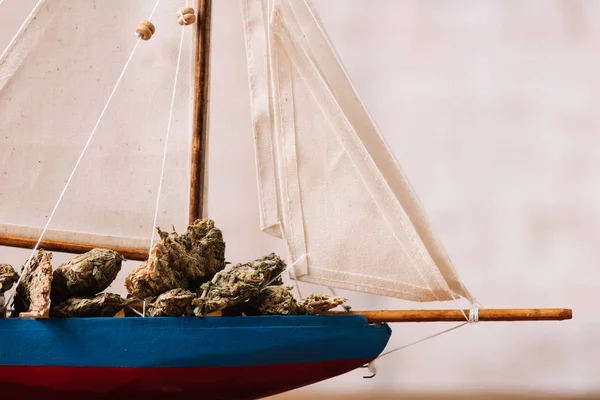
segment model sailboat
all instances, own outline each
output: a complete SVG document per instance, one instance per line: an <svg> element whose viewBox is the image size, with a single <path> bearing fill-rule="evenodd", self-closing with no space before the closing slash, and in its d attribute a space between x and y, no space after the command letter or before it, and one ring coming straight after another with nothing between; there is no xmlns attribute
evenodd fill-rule
<svg viewBox="0 0 600 400"><path fill-rule="evenodd" d="M195 12L183 1L121 1L117 3L65 0L40 0L0 59L0 131L2 135L0 241L2 245L78 253L100 247L115 250L128 259L145 260L154 242L155 225L182 226L202 217L204 187L210 44L210 0L200 1ZM336 288L420 302L445 301L463 298L475 302L432 232L415 195L347 77L310 3L306 0L242 0L262 231L286 241L292 279ZM570 309L506 310L473 310L337 312L326 315L140 318L10 318L0 320L0 382L8 395L38 394L48 398L129 398L136 396L163 398L255 398L286 391L350 371L375 359L384 349L392 332L385 322L424 321L570 319Z"/></svg>

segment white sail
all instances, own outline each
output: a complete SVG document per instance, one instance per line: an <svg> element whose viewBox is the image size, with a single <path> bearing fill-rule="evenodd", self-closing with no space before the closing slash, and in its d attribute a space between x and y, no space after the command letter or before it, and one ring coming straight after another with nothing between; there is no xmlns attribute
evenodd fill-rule
<svg viewBox="0 0 600 400"><path fill-rule="evenodd" d="M0 234L37 238L45 224L138 39L135 30L139 22L149 17L157 1L123 0L111 2L67 0L41 0L0 59ZM192 104L192 42L195 29L177 24L177 10L186 5L185 1L161 0L152 19L157 31L149 41L141 41L103 117L44 239L92 243L96 245L147 248L153 228L153 219L181 34L185 29L181 67L177 84L169 145L157 224L166 229L184 229L187 223L188 208Z"/></svg>
<svg viewBox="0 0 600 400"><path fill-rule="evenodd" d="M284 237L292 259L295 263L293 274L300 281L415 301L442 301L462 297L472 300L472 296L461 282L449 258L432 232L419 201L351 84L311 5L306 0L290 1L280 0L262 1L242 0L256 149L256 160L260 199L261 227L266 232Z"/></svg>

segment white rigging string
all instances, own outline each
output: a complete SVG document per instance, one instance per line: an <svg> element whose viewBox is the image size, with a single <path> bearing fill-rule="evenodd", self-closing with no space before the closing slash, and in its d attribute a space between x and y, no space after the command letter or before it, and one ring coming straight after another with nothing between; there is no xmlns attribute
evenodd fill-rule
<svg viewBox="0 0 600 400"><path fill-rule="evenodd" d="M371 374L370 376L366 376L363 378L373 378L377 372L377 368L375 362L379 359L394 352L399 351L434 338L450 332L467 325L479 322L479 309L483 308L480 303L475 301L471 303L471 306L468 317L461 308L461 312L467 321L447 329L428 336L407 344L395 348L381 354L370 362L365 366Z"/></svg>
<svg viewBox="0 0 600 400"><path fill-rule="evenodd" d="M102 110L96 123L91 132L85 145L82 150L56 203L28 260L23 267L21 274L14 287L17 288L28 268L59 206L62 201L79 165L89 146L98 128L125 73L128 68L139 45L142 39L138 37L135 45L130 54L128 59L123 68ZM157 0L148 20L151 20L157 9L161 0ZM16 291L16 288L12 295L7 298L7 303L10 302Z"/></svg>
<svg viewBox="0 0 600 400"><path fill-rule="evenodd" d="M349 311L353 308L346 302L340 306L346 311ZM332 295L338 297L338 295L336 291L333 287L329 287L328 285L328 289L331 291Z"/></svg>
<svg viewBox="0 0 600 400"><path fill-rule="evenodd" d="M156 232L156 228L159 209L160 199L164 177L165 166L168 150L168 146L172 122L173 111L176 98L176 90L181 63L181 58L183 46L185 30L186 25L182 25L181 32L174 81L168 121L162 160L161 167L158 190L154 215L149 250L149 257L151 256L152 248ZM182 9L179 9L180 17L185 20ZM186 1L186 6L188 5L188 1Z"/></svg>
<svg viewBox="0 0 600 400"><path fill-rule="evenodd" d="M167 154L168 154L168 146L170 135L173 112L176 96L176 90L181 64L181 59L186 25L184 24L181 29L181 33L174 79L172 95L166 133L164 141L164 145L160 176L153 222L149 250L149 258L150 258L155 235L155 228L157 224L158 212L159 212L160 198L162 190L162 185L164 178L164 172ZM142 317L146 317L147 299L144 299L141 313L131 307L134 312ZM185 17L183 13L183 9L179 8L179 16L185 21ZM186 0L186 8L188 5L190 0Z"/></svg>
<svg viewBox="0 0 600 400"><path fill-rule="evenodd" d="M302 261L307 257L307 254L302 254L297 260L290 264L281 272L264 285L261 291L265 289L278 279L286 272L294 269L296 265L300 263ZM299 288L297 288L298 290L299 292ZM300 299L302 298L300 295Z"/></svg>

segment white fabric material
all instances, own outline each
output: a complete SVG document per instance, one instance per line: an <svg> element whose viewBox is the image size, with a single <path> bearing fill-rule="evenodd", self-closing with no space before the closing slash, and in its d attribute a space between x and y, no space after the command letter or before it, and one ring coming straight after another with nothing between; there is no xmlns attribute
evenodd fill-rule
<svg viewBox="0 0 600 400"><path fill-rule="evenodd" d="M244 20L244 30L249 51L252 56L248 58L249 75L253 78L249 80L251 96L256 159L261 229L277 237L282 237L279 223L275 151L272 130L273 119L269 69L265 68L268 61L268 55L267 36L265 31L260 29L254 29L255 25L260 25L266 16L266 7L247 7L243 1L244 15L248 16Z"/></svg>
<svg viewBox="0 0 600 400"><path fill-rule="evenodd" d="M26 24L0 62L0 76L9 75L0 90L0 217L3 233L18 235L26 228L30 235L44 225L136 41L135 29L140 21L148 18L155 2L128 0L116 2L93 2L70 0L45 0L36 17ZM150 239L159 180L165 133L167 128L181 29L175 14L185 1L162 0L152 20L157 29L152 39L141 43L96 133L52 222L46 240L82 239L105 246L133 244L137 247L147 247ZM177 89L157 225L169 230L174 225L179 231L187 226L193 93L190 89L192 81L193 26L185 31L183 59Z"/></svg>
<svg viewBox="0 0 600 400"><path fill-rule="evenodd" d="M433 234L417 198L360 100L326 36L313 8L308 1L266 0L262 1L242 0L253 114L257 170L261 209L261 228L271 234L276 220L287 245L292 259L297 262L293 273L298 280L334 287L416 301L452 300L460 296L474 300L460 281L448 257Z"/></svg>
<svg viewBox="0 0 600 400"><path fill-rule="evenodd" d="M13 74L19 67L29 52L38 42L48 25L52 20L62 1L56 1L52 2L45 0L39 0L35 5L16 33L11 41L0 56L0 90Z"/></svg>

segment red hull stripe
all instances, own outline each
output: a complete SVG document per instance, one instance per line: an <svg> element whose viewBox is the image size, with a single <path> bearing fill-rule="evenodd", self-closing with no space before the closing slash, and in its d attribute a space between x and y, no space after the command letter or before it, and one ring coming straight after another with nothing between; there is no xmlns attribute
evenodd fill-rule
<svg viewBox="0 0 600 400"><path fill-rule="evenodd" d="M0 366L0 386L3 398L37 398L47 400L105 399L118 400L145 399L254 399L272 395L307 385L342 374L364 365L368 360L349 359L311 363L268 365L249 367L197 367L175 368L129 368L107 367L64 367Z"/></svg>

